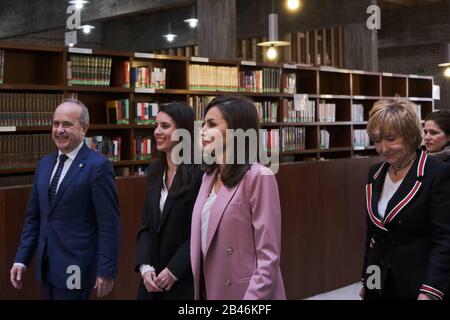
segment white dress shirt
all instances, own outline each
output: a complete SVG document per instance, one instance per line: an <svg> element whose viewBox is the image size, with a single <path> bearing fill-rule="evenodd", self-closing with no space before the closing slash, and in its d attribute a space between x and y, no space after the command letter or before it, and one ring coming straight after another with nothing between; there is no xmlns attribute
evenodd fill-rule
<svg viewBox="0 0 450 320"><path fill-rule="evenodd" d="M390 179L389 173L387 173L386 176L382 190L381 196L379 201L378 204L378 212L381 218L383 219L385 215L385 213L388 203L399 187L403 180L403 179L395 183Z"/></svg>
<svg viewBox="0 0 450 320"><path fill-rule="evenodd" d="M212 207L217 197L217 193L216 195L214 188L214 184L211 191L211 192L206 201L202 209L201 218L201 246L202 254L205 255L206 251L206 247L207 233L209 221L211 207Z"/></svg>

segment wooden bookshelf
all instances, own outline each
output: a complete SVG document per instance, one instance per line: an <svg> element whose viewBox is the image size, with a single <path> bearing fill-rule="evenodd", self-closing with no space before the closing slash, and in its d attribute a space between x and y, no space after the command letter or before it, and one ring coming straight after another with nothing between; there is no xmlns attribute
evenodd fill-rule
<svg viewBox="0 0 450 320"><path fill-rule="evenodd" d="M180 56L133 52L119 52L103 50L52 48L14 44L0 43L0 49L5 52L3 84L0 84L0 114L11 112L6 98L2 99L2 94L9 98L22 93L22 104L28 107L27 94L39 94L46 103L46 113L50 115L57 104L47 100L52 95L60 95L65 98L75 97L84 102L90 111L91 123L88 136L100 136L121 140L120 160L115 163L118 176L141 174L147 165L157 158L153 135L154 125L150 123L138 124L140 106L179 101L202 103L209 97L221 95L232 95L247 96L257 103L277 106L270 122L261 120L262 129L284 131L303 135L301 143L292 136L285 140L295 140L296 144L283 150L281 133L278 143L280 147L280 161L286 163L303 161L368 156L377 154L372 146L354 146L355 130L362 130L366 128L369 112L374 102L380 99L393 99L397 95L409 98L420 106L421 119L434 110L434 102L432 98L433 78L428 76L406 75L338 69L328 66L311 66L303 64L280 64L263 62L215 60L202 57ZM307 95L307 100L314 105L314 121L283 121L285 117L283 103L291 104L296 96L292 93L283 93L280 75L295 75L295 93ZM225 78L234 85L223 90L191 90L192 65L218 68L227 75L232 74L239 78ZM51 122L43 124L38 122L19 123L21 118L17 116L14 123L6 123L0 116L0 136L29 135L51 133ZM127 75L125 71L127 67L146 70L150 73L157 69L165 74L164 82L151 83L146 87L137 87L138 83L133 83L132 71ZM128 101L128 123L108 123L105 101ZM149 137L151 141L151 160L135 160L134 141L136 137ZM68 74L73 78L74 69L87 73L91 80L86 84L75 84L68 81ZM0 168L0 177L33 173L33 167L4 169ZM321 121L320 104L331 105L333 109L333 121ZM102 77L105 62L110 62L109 77L100 80L94 72L95 68ZM329 147L321 148L321 130L327 130L329 137ZM258 86L255 79L261 75L274 82ZM202 116L202 105L193 107L199 121ZM248 87L249 83L240 81L240 73L250 78L252 86ZM358 105L359 119L353 119L353 106ZM330 34L323 31L317 34L329 38ZM225 88L219 80L216 88ZM330 52L331 47L319 50ZM310 45L316 42L310 39ZM81 59L81 67L77 65ZM340 59L335 55L335 61ZM304 41L306 47L306 35Z"/></svg>

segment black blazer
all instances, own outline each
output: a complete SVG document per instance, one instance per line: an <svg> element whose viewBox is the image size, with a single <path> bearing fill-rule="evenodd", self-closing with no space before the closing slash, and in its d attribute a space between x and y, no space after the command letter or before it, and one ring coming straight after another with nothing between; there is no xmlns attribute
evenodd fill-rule
<svg viewBox="0 0 450 320"><path fill-rule="evenodd" d="M381 294L390 281L394 281L398 298L417 299L420 292L431 294L442 300L450 278L450 166L437 160L429 158L424 150L417 154L415 161L396 192L388 203L384 220L378 214L378 204L385 178L389 167L388 163L377 164L371 168L369 175L369 182L366 187L366 204L368 216L367 223L367 236L363 270L363 278L367 294L367 280L370 275L366 272L368 267L372 265L380 266L381 272Z"/></svg>
<svg viewBox="0 0 450 320"><path fill-rule="evenodd" d="M178 279L170 291L159 293L150 293L146 290L141 277L138 299L162 299L166 300L193 299L193 283L190 262L190 238L192 210L202 181L203 173L197 165L194 169L192 188L175 197L169 192L162 214L159 208L160 195L162 187L162 171L160 162L156 162L149 166L148 176L147 197L141 216L141 226L138 232L138 241L135 271L139 272L140 265L145 264L153 266L158 274L167 267ZM180 178L179 169L174 178L173 184Z"/></svg>

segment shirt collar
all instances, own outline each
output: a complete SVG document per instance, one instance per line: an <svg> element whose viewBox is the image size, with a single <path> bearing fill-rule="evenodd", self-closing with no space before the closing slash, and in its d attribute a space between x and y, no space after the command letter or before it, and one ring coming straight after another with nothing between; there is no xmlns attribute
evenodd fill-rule
<svg viewBox="0 0 450 320"><path fill-rule="evenodd" d="M163 186L163 190L167 191L165 190L167 190L166 181L166 171L164 171L162 180Z"/></svg>
<svg viewBox="0 0 450 320"><path fill-rule="evenodd" d="M73 161L76 157L79 151L82 147L84 143L84 141L82 141L74 150L69 153L65 154L67 155L69 159ZM63 153L60 151L58 151L58 158L59 160L59 156Z"/></svg>

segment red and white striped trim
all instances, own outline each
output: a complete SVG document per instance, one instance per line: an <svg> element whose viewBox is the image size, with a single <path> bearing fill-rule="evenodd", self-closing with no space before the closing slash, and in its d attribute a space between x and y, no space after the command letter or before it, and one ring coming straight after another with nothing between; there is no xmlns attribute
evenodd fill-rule
<svg viewBox="0 0 450 320"><path fill-rule="evenodd" d="M396 205L389 213L385 218L384 223L385 224L390 223L401 210L412 200L420 188L421 184L423 184L419 181L416 181L415 185L405 198Z"/></svg>
<svg viewBox="0 0 450 320"><path fill-rule="evenodd" d="M427 153L423 150L422 151L419 160L419 162L417 170L417 177L421 177L425 175L424 174L425 164L428 157Z"/></svg>
<svg viewBox="0 0 450 320"><path fill-rule="evenodd" d="M366 184L366 204L368 213L371 220L376 226L385 231L388 229L384 228L383 222L377 218L374 214L372 210L371 202L372 198L372 184L368 184L367 186Z"/></svg>
<svg viewBox="0 0 450 320"><path fill-rule="evenodd" d="M376 178L377 179L386 163L387 162L383 162L383 163L374 175L373 177L375 181Z"/></svg>
<svg viewBox="0 0 450 320"><path fill-rule="evenodd" d="M434 296L435 296L441 300L443 299L444 295L444 293L437 289L429 286L427 285L422 285L420 289L420 291L426 293L431 294Z"/></svg>

